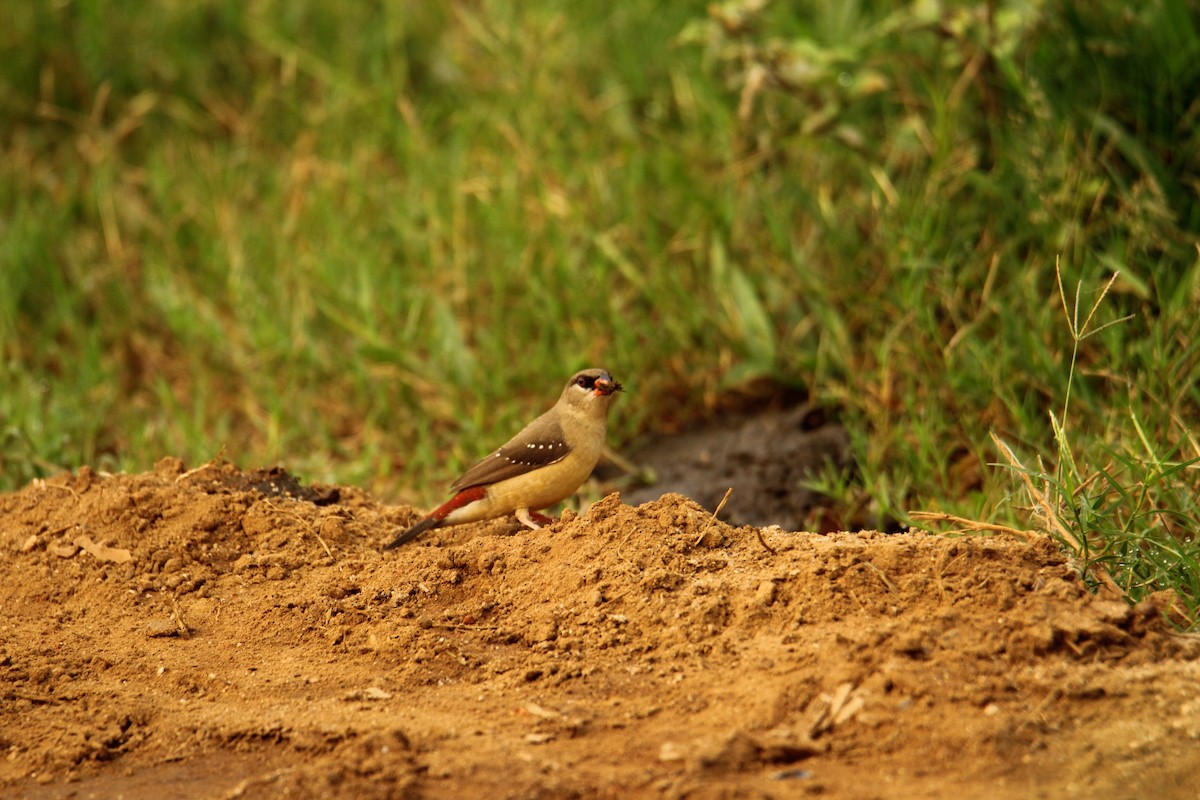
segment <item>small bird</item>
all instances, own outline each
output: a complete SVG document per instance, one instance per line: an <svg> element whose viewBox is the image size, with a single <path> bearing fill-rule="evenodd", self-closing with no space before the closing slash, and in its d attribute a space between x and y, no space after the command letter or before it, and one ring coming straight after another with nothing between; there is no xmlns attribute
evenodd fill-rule
<svg viewBox="0 0 1200 800"><path fill-rule="evenodd" d="M605 369L593 368L578 372L568 381L555 405L528 425L503 446L470 468L451 485L452 498L398 536L384 550L395 548L432 529L493 518L512 513L526 526L536 529L552 520L535 512L553 505L573 494L590 475L604 447L608 410L614 394L623 388Z"/></svg>

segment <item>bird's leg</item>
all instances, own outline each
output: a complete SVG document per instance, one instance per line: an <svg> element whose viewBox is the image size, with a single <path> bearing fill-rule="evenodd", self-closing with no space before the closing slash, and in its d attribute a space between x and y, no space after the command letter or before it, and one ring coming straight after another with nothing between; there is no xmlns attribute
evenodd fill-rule
<svg viewBox="0 0 1200 800"><path fill-rule="evenodd" d="M554 522L552 518L534 511L532 512L527 508L523 507L516 510L515 514L519 521L529 528L534 529L539 529L544 525Z"/></svg>

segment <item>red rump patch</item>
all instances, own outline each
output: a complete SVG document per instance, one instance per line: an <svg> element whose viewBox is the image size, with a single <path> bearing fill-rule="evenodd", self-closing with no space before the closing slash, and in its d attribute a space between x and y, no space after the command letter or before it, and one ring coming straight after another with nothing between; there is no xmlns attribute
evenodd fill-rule
<svg viewBox="0 0 1200 800"><path fill-rule="evenodd" d="M448 501L429 514L430 519L442 520L455 510L483 498L486 493L486 486L472 486L461 491Z"/></svg>

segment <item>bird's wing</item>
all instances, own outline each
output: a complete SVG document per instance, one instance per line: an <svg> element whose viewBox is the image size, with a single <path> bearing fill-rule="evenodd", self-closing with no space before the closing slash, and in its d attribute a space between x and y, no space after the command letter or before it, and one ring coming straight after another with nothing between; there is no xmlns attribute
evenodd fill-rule
<svg viewBox="0 0 1200 800"><path fill-rule="evenodd" d="M455 492L475 486L488 485L539 469L562 460L570 453L571 448L567 443L560 424L551 414L547 413L530 424L503 446L470 468L452 484L451 491Z"/></svg>

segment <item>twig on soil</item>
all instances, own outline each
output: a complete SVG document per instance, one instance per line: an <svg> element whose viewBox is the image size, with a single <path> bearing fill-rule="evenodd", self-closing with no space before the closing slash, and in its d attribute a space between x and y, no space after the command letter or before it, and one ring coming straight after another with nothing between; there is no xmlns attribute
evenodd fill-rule
<svg viewBox="0 0 1200 800"><path fill-rule="evenodd" d="M772 555L776 555L778 554L777 550L768 545L763 535L761 528L756 527L755 532L760 545L768 552Z"/></svg>
<svg viewBox="0 0 1200 800"><path fill-rule="evenodd" d="M499 626L493 625L485 625L461 623L431 623L428 627L433 628L454 630L471 631L499 630Z"/></svg>
<svg viewBox="0 0 1200 800"><path fill-rule="evenodd" d="M39 483L39 488L48 489L50 488L63 490L72 494L76 500L80 500L80 495L73 487L57 484L46 483L44 480Z"/></svg>
<svg viewBox="0 0 1200 800"><path fill-rule="evenodd" d="M878 566L868 561L863 561L864 566L872 570L881 581L890 593L894 595L898 594L897 587Z"/></svg>
<svg viewBox="0 0 1200 800"><path fill-rule="evenodd" d="M315 529L309 528L315 537L322 546L326 552L328 557L333 558L332 553L330 548L320 535L317 533Z"/></svg>
<svg viewBox="0 0 1200 800"><path fill-rule="evenodd" d="M269 500L265 500L266 504L272 509L281 514L291 517L307 528L322 546L329 557L333 557L330 548L317 531L315 526L309 521L295 512L281 508Z"/></svg>
<svg viewBox="0 0 1200 800"><path fill-rule="evenodd" d="M966 553L959 553L947 563L946 558L949 551L943 549L938 558L939 564L936 575L937 576L939 593L941 600L946 600L946 590L944 576L947 569L965 557Z"/></svg>
<svg viewBox="0 0 1200 800"><path fill-rule="evenodd" d="M708 523L694 542L693 547L699 546L708 532L712 525L717 519L720 512L726 504L732 492L732 487L728 488L723 497L714 511Z"/></svg>
<svg viewBox="0 0 1200 800"><path fill-rule="evenodd" d="M1031 532L1017 529L1003 525L973 520L943 512L917 511L911 511L908 516L914 521L937 522L951 522L962 526L967 531L989 531L1003 533L1007 533L1027 541L1032 537Z"/></svg>
<svg viewBox="0 0 1200 800"><path fill-rule="evenodd" d="M632 527L624 536L614 549L619 563L624 564L628 563L624 556L622 548L627 541L631 538L635 531Z"/></svg>
<svg viewBox="0 0 1200 800"><path fill-rule="evenodd" d="M209 468L217 465L222 461L225 450L225 445L222 445L215 456L208 461L196 467L181 474L175 480L175 484Z"/></svg>

